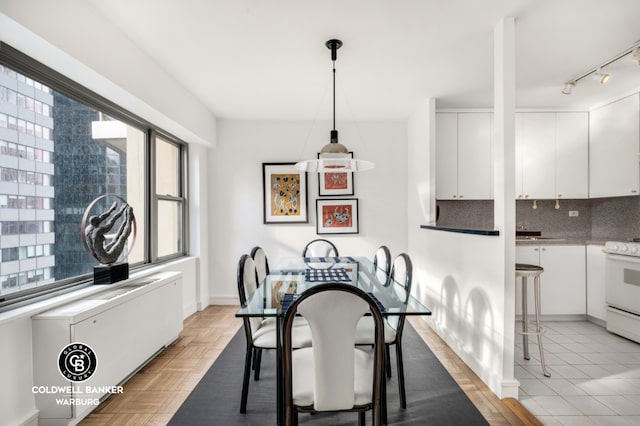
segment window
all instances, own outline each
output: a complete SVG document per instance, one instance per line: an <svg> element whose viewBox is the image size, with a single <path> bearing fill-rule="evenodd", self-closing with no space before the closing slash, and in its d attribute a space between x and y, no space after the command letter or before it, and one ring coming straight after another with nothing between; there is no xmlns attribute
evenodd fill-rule
<svg viewBox="0 0 640 426"><path fill-rule="evenodd" d="M136 224L136 243L126 259L133 269L186 254L185 183L186 145L167 133L29 58L3 43L0 50L0 102L8 102L35 113L31 119L9 113L10 109L4 109L0 116L0 155L15 158L0 169L0 309L37 297L44 297L51 292L90 282L96 262L85 250L82 241L81 223L86 208L96 198L103 195L116 195L133 207ZM104 212L110 207L106 203L96 205L97 211Z"/></svg>

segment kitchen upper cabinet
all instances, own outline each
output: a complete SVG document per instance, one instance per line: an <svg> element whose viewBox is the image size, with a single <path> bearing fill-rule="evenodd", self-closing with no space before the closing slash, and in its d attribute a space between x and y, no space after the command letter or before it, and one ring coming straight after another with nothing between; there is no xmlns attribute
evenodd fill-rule
<svg viewBox="0 0 640 426"><path fill-rule="evenodd" d="M588 112L556 113L555 134L555 188L556 198L573 199L583 199L588 198L588 163L589 119Z"/></svg>
<svg viewBox="0 0 640 426"><path fill-rule="evenodd" d="M539 265L543 267L545 271L540 275L541 315L586 315L586 306L585 245L522 245L516 247L516 262ZM528 311L530 315L534 315L533 279L528 279ZM521 292L522 286L518 278L516 290L516 314L521 315Z"/></svg>
<svg viewBox="0 0 640 426"><path fill-rule="evenodd" d="M590 116L590 145L589 168L589 185L591 198L636 195L640 192L640 169L638 161L640 130L640 95L635 94L591 111Z"/></svg>
<svg viewBox="0 0 640 426"><path fill-rule="evenodd" d="M571 113L520 113L516 114L516 199L588 198L588 114L579 112Z"/></svg>
<svg viewBox="0 0 640 426"><path fill-rule="evenodd" d="M443 200L474 199L492 199L492 154L491 150L492 132L492 117L490 113L452 113L436 113L436 197Z"/></svg>

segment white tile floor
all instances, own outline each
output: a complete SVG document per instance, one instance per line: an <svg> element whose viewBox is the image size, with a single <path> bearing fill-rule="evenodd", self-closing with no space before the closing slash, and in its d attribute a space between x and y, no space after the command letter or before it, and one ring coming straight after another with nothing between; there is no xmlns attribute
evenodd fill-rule
<svg viewBox="0 0 640 426"><path fill-rule="evenodd" d="M523 359L522 335L516 334L515 375L520 382L519 401L545 425L640 425L640 344L628 340L608 332L602 327L586 321L557 322L543 322L546 329L543 340L547 368L551 374L550 378L543 377L536 336L529 336L530 361ZM519 322L515 330L522 329Z"/></svg>

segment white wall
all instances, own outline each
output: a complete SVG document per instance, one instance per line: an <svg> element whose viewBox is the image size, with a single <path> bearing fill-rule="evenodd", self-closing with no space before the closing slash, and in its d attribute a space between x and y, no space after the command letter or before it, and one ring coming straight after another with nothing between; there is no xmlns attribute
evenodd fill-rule
<svg viewBox="0 0 640 426"><path fill-rule="evenodd" d="M315 207L318 191L317 175L308 173L309 224L263 224L262 162L294 162L315 157L323 145L329 142L330 122L244 121L232 121L220 120L218 124L218 142L215 150L210 150L209 166L210 260L211 279L210 283L211 303L238 303L236 280L236 268L239 257L256 245L263 246L269 258L300 255L305 243L317 237L315 225ZM356 173L354 179L355 197L359 199L359 214L360 234L326 236L338 246L341 255L372 255L380 244L387 244L394 255L407 250L406 127L405 122L337 122L340 141L352 151L355 157L373 161L377 166L372 170Z"/></svg>
<svg viewBox="0 0 640 426"><path fill-rule="evenodd" d="M97 15L86 2L72 2L65 0L53 2L41 2L28 0L12 1L0 1L0 35L0 39L91 89L188 142L197 142L190 147L189 201L193 207L190 213L191 225L190 250L193 255L208 258L208 239L200 236L208 234L207 199L207 181L202 178L207 175L208 145L215 145L215 117L191 94L187 92L115 29ZM8 319L6 314L0 314L0 365L5 366L0 384L0 425L36 424L37 414L31 387L33 382L31 319L35 311ZM157 269L177 270L183 272L183 310L185 317L208 304L208 280L200 281L209 275L208 262L201 262L197 256L164 265Z"/></svg>
<svg viewBox="0 0 640 426"><path fill-rule="evenodd" d="M120 31L97 12L90 2L70 0L43 1L35 0L0 0L0 41L8 44L101 95L155 124L162 123L163 129L188 142L195 142L211 146L215 145L216 120L212 113L192 94L187 91Z"/></svg>

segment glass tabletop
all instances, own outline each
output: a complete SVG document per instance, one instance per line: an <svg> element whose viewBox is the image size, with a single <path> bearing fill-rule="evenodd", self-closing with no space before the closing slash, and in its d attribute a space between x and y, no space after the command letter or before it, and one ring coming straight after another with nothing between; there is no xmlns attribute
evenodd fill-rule
<svg viewBox="0 0 640 426"><path fill-rule="evenodd" d="M372 296L385 316L414 315L431 315L431 311L411 295L407 295L402 285L393 281L389 282L386 274L382 270L375 268L371 260L364 257L343 257L309 258L298 257L283 259L274 263L269 274L254 293L235 315L239 317L275 317L283 315L282 303L286 298L285 305L290 300L310 287L327 282L338 282L359 287Z"/></svg>

